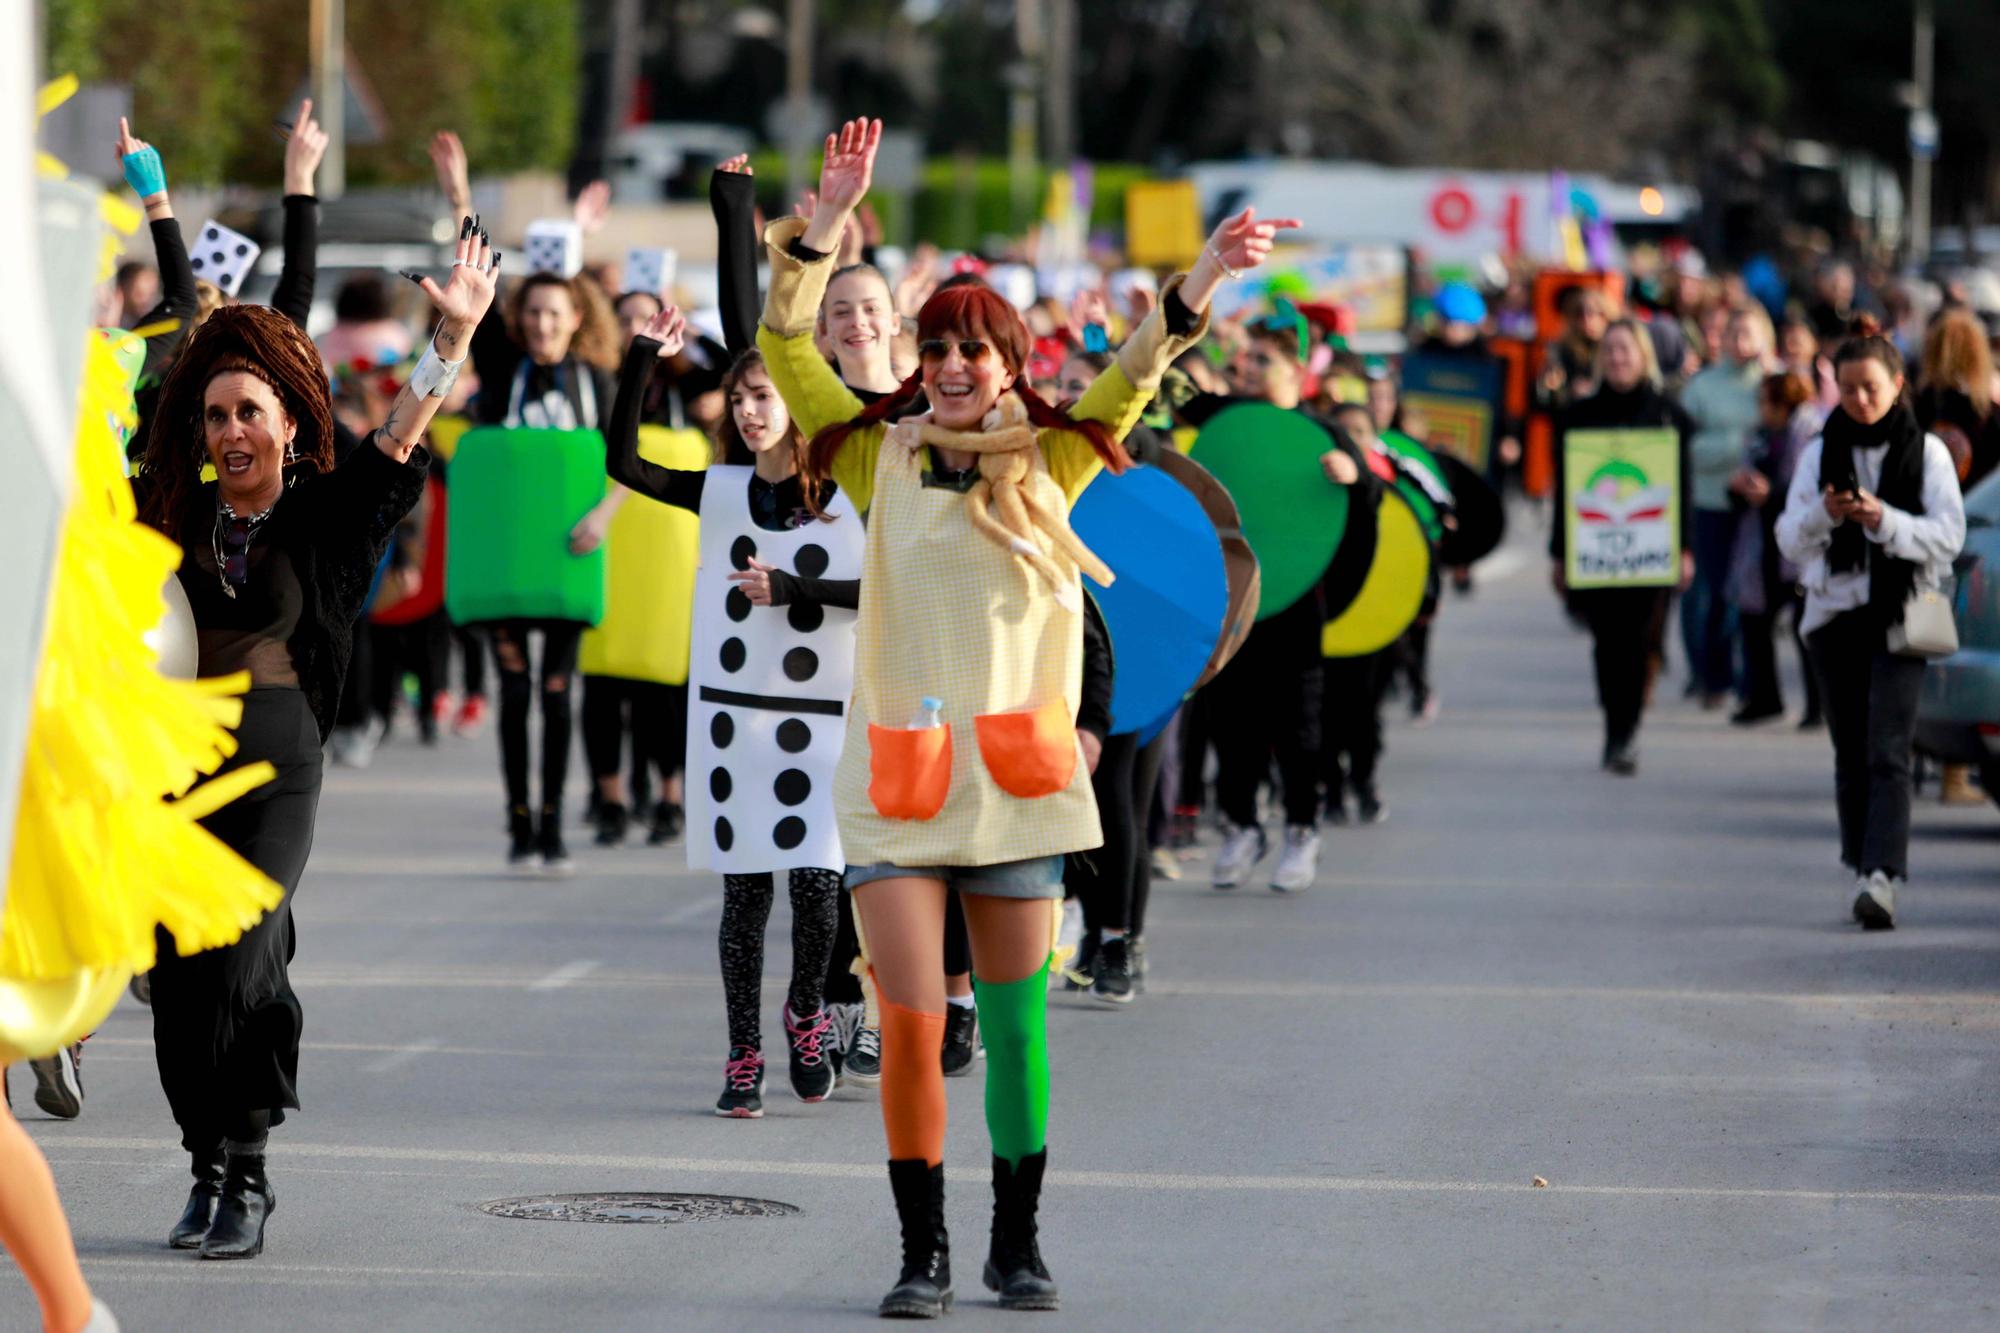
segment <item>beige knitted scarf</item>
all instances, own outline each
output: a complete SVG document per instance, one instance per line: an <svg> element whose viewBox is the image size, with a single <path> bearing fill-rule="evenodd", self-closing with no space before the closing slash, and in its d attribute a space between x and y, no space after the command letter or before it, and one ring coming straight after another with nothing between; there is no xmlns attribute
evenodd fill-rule
<svg viewBox="0 0 2000 1333"><path fill-rule="evenodd" d="M925 445L977 455L980 479L965 496L969 521L976 530L1017 556L1039 574L1066 607L1076 601L1073 586L1035 539L1037 529L1074 561L1081 571L1106 587L1114 581L1111 571L1073 532L1064 518L1037 501L1027 483L1037 460L1037 435L1017 394L1004 394L976 431L954 431L925 418L909 418L887 428L891 441L912 452Z"/></svg>

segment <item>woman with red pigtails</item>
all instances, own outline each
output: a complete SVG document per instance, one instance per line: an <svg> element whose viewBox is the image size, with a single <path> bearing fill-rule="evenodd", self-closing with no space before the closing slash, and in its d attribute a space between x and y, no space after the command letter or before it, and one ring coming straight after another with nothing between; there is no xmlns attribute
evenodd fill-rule
<svg viewBox="0 0 2000 1333"><path fill-rule="evenodd" d="M935 293L918 314L920 366L893 394L864 408L813 347L814 323L840 235L868 188L882 126L854 120L828 139L815 216L777 221L765 233L773 272L758 342L792 417L812 438L806 475L831 480L868 518L853 695L833 794L858 923L882 1003L882 1103L904 1250L901 1277L880 1305L883 1316L938 1316L953 1303L943 1196L944 1087L938 1052L946 1016L941 947L947 890L959 891L970 930L977 1006L988 1052L986 1117L993 1144L994 1220L984 1279L1006 1308L1055 1309L1058 1291L1039 1255L1035 1221L1044 1170L1049 1081L1044 1001L1067 853L1100 845L1098 815L1074 730L1080 690L1083 608L1079 572L1107 584L1111 574L1068 527L1069 506L1102 466L1120 472L1131 462L1122 445L1172 359L1202 336L1208 302L1223 279L1263 262L1285 221L1259 222L1247 211L1220 226L1191 272L1166 284L1160 304L1070 413L1047 404L1022 378L1031 338L1015 308L986 286L956 286ZM895 421L898 407L924 393L931 411Z"/></svg>

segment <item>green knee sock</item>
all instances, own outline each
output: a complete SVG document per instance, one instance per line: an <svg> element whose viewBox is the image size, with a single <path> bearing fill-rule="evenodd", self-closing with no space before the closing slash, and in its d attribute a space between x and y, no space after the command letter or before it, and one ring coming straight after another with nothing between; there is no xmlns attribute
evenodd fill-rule
<svg viewBox="0 0 2000 1333"><path fill-rule="evenodd" d="M995 984L973 978L978 1014L987 1053L985 1111L994 1154L1017 1168L1021 1160L1045 1147L1050 1085L1046 1028L1046 1006L1049 960L1034 974L1015 982Z"/></svg>

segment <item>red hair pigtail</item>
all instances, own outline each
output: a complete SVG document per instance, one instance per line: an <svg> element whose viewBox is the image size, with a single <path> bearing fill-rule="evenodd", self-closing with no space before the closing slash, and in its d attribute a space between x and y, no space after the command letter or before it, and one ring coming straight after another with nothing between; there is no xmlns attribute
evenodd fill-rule
<svg viewBox="0 0 2000 1333"><path fill-rule="evenodd" d="M1037 428L1073 431L1087 439L1108 470L1117 475L1128 469L1133 460L1122 444L1104 423L1092 420L1078 420L1062 409L1050 404L1036 393L1024 377L1016 381L1014 389L1026 407L1029 420Z"/></svg>
<svg viewBox="0 0 2000 1333"><path fill-rule="evenodd" d="M922 373L920 369L902 382L894 392L877 400L851 419L822 427L812 438L805 452L802 479L809 506L816 516L820 514L819 499L825 484L831 477L833 462L848 438L857 431L886 422L892 415L915 401L922 388Z"/></svg>

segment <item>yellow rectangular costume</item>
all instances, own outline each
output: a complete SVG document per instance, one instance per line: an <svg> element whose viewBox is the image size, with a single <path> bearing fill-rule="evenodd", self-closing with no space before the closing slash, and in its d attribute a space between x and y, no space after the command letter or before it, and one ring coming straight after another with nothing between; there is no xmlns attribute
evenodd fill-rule
<svg viewBox="0 0 2000 1333"><path fill-rule="evenodd" d="M1088 773L1080 760L1072 725L1080 702L1082 621L1076 560L1038 532L1039 552L1056 566L1066 595L1053 591L1026 561L973 528L962 491L932 482L930 456L912 421L857 431L847 439L831 470L837 485L868 517L855 660L855 689L835 784L836 809L845 854L850 865L979 866L1094 848L1103 842ZM863 407L815 349L812 330L833 261L803 262L788 250L805 221L785 218L766 229L773 275L758 344L795 423L808 435L861 414ZM1199 339L1207 321L1185 338L1166 333L1162 301L1071 413L1076 419L1102 421L1121 441L1138 420L1171 360ZM1088 440L1076 432L1043 430L1023 489L1029 502L1062 518L1102 464ZM904 731L926 695L942 700L946 737ZM911 767L927 767L931 781L911 785ZM947 751L927 756L925 746L941 739Z"/></svg>

